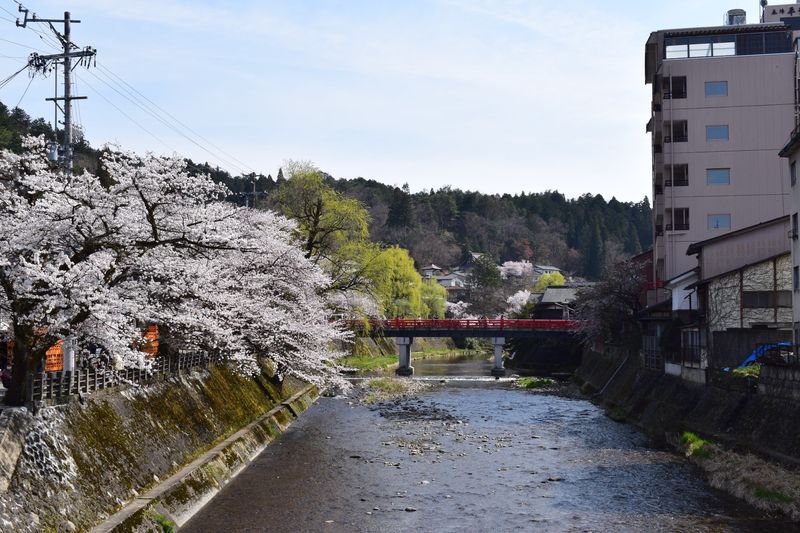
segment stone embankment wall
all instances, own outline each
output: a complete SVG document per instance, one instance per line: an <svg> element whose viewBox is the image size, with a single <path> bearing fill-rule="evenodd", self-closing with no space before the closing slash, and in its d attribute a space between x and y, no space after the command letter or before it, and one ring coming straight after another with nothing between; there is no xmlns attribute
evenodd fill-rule
<svg viewBox="0 0 800 533"><path fill-rule="evenodd" d="M637 354L629 356L624 350L609 348L605 354L587 353L575 377L585 392L596 393L607 388L594 398L602 403L610 416L636 425L658 440L666 442L670 437L685 431L692 431L714 440L785 462L800 464L800 440L796 428L800 426L800 403L784 398L743 390L730 390L714 386L691 383L674 376L642 370ZM616 371L616 377L608 383Z"/></svg>
<svg viewBox="0 0 800 533"><path fill-rule="evenodd" d="M177 480L157 498L150 501L117 528L121 531L154 531L158 520L184 521L200 501L209 498L316 398L317 389L292 378L278 381L266 364L256 377L243 377L223 364L144 388L96 394L83 402L43 409L35 416L24 410L3 410L0 421L0 531L64 531L87 530L140 496L204 454L210 459L186 479Z"/></svg>

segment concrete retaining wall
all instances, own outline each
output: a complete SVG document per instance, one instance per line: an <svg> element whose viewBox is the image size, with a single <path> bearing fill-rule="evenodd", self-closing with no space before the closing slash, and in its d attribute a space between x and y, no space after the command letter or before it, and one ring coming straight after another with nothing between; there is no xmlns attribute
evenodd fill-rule
<svg viewBox="0 0 800 533"><path fill-rule="evenodd" d="M688 382L678 377L642 369L638 357L630 356L617 375L598 399L606 408L609 415L616 419L623 420L638 426L658 441L666 442L666 436L692 431L717 441L748 449L763 455L800 464L800 441L795 428L800 427L800 402L761 394L731 390ZM626 358L625 352L609 350L605 355L588 353L575 376L586 392L600 391Z"/></svg>
<svg viewBox="0 0 800 533"><path fill-rule="evenodd" d="M34 416L25 410L15 411L11 420L0 419L0 438L17 445L7 447L9 457L0 457L0 478L0 531L28 532L89 530L131 503L141 506L130 512L127 531L153 530L157 513L181 523L199 503L208 498L313 402L318 391L295 379L277 380L268 361L263 362L260 374L246 377L223 365L169 379L149 387L98 393L84 401L42 409Z"/></svg>
<svg viewBox="0 0 800 533"><path fill-rule="evenodd" d="M800 401L800 368L764 365L762 365L758 385L759 393L772 396L796 401Z"/></svg>

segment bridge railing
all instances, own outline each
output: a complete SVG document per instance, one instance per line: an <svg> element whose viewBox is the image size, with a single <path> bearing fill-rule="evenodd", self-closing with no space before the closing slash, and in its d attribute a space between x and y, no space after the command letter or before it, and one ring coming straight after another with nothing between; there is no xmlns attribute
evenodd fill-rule
<svg viewBox="0 0 800 533"><path fill-rule="evenodd" d="M505 330L513 331L518 330L577 330L581 322L577 320L549 319L502 319L389 319L385 320L373 319L362 321L356 320L344 321L344 325L349 329L360 330L367 328L375 330Z"/></svg>

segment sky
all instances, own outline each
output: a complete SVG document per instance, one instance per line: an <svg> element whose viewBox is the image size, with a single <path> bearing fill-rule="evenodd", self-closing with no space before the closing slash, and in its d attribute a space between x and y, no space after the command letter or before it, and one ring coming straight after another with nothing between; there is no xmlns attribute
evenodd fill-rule
<svg viewBox="0 0 800 533"><path fill-rule="evenodd" d="M645 126L649 119L650 87L644 84L644 45L651 30L721 24L726 9L746 8L749 22L759 21L758 1L682 0L620 0L557 2L527 0L30 0L22 3L42 18L60 18L67 9L82 22L73 26L72 37L75 44L97 48L97 68L76 68L75 92L90 97L77 105L76 117L94 147L110 142L129 150L179 155L220 166L236 174L255 171L274 175L285 160L308 160L336 178L368 177L394 186L408 183L412 191L449 186L488 193L513 193L558 190L572 198L587 193L637 202L650 193L650 148ZM32 46L48 53L54 48L39 35L48 29L34 24L40 33L15 27L16 1L0 0L0 78L21 69ZM0 90L0 100L10 107L18 104L32 116L52 120L54 79L22 74Z"/></svg>

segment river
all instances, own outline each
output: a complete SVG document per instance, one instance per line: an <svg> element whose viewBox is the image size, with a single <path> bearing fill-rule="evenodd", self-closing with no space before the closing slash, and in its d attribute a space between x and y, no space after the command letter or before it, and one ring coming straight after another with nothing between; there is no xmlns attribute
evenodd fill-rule
<svg viewBox="0 0 800 533"><path fill-rule="evenodd" d="M790 524L777 522L706 485L700 471L675 454L649 447L648 439L629 426L612 421L590 402L513 389L508 381L483 378L492 366L485 360L467 359L414 361L418 377L435 382L430 389L413 398L366 406L345 398L322 398L180 530L188 532L255 531L391 532L446 531L790 531Z"/></svg>

